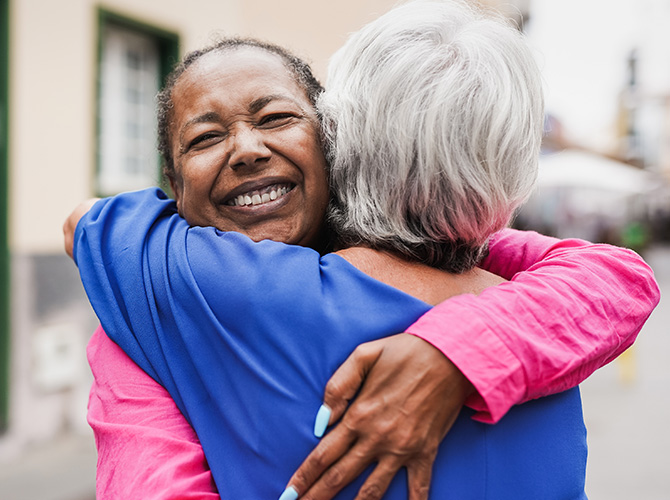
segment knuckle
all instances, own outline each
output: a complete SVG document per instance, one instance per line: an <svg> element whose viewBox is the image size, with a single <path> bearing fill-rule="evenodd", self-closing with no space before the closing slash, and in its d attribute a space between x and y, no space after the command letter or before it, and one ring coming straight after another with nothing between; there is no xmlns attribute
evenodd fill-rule
<svg viewBox="0 0 670 500"><path fill-rule="evenodd" d="M361 500L378 500L382 498L384 491L380 485L376 483L372 483L374 484L364 485L360 491L358 498Z"/></svg>
<svg viewBox="0 0 670 500"><path fill-rule="evenodd" d="M353 426L359 425L366 420L369 416L375 412L375 404L367 400L356 400L349 408L347 412L348 419Z"/></svg>
<svg viewBox="0 0 670 500"><path fill-rule="evenodd" d="M366 434L368 438L375 438L378 433L377 430L371 432L373 429L368 428L371 412L362 407L356 406L351 406L342 422L348 431L352 434L357 435Z"/></svg>
<svg viewBox="0 0 670 500"><path fill-rule="evenodd" d="M396 431L394 438L394 444L399 453L403 455L408 455L423 451L425 449L426 445L425 439L411 429L407 429L401 428Z"/></svg>
<svg viewBox="0 0 670 500"><path fill-rule="evenodd" d="M360 344L356 347L352 353L352 358L353 358L358 361L362 361L360 360L365 357L369 350L369 348L368 344L364 343L365 344Z"/></svg>
<svg viewBox="0 0 670 500"><path fill-rule="evenodd" d="M328 402L343 398L344 393L346 388L344 380L336 374L336 376L334 376L327 382L324 393L324 400Z"/></svg>
<svg viewBox="0 0 670 500"><path fill-rule="evenodd" d="M354 350L351 356L352 362L360 368L366 366L372 362L376 356L378 350L374 342L369 342L362 344L358 345Z"/></svg>
<svg viewBox="0 0 670 500"><path fill-rule="evenodd" d="M384 430L385 432L391 430L395 424L394 420L388 417L388 409L386 403L383 398L375 397L366 397L361 399L357 399L349 408L348 412L355 421L361 424L368 423L373 424L375 428Z"/></svg>
<svg viewBox="0 0 670 500"><path fill-rule="evenodd" d="M300 491L304 485L308 483L308 478L304 471L302 467L296 471L292 479L291 483Z"/></svg>
<svg viewBox="0 0 670 500"><path fill-rule="evenodd" d="M394 442L402 441L403 443L415 435L400 422L395 419L385 419L379 421L377 427L377 431L389 441Z"/></svg>
<svg viewBox="0 0 670 500"><path fill-rule="evenodd" d="M323 481L325 486L330 489L339 490L344 484L345 477L343 472L338 466L332 466L323 476Z"/></svg>
<svg viewBox="0 0 670 500"><path fill-rule="evenodd" d="M329 465L325 447L317 447L312 453L310 458L309 469L317 471L321 471ZM304 470L301 470L300 473L306 481L307 479L307 475Z"/></svg>
<svg viewBox="0 0 670 500"><path fill-rule="evenodd" d="M373 432L368 433L368 441L374 443L381 450L382 448L392 455L406 461L408 457L413 457L424 452L425 442L413 431L404 429L395 422L379 422Z"/></svg>
<svg viewBox="0 0 670 500"><path fill-rule="evenodd" d="M438 452L440 444L440 441L436 440L431 440L424 443L424 444L417 454L417 463L422 464L432 467L433 462L434 462Z"/></svg>
<svg viewBox="0 0 670 500"><path fill-rule="evenodd" d="M410 487L410 495L414 498L427 499L429 492L429 485L416 485Z"/></svg>

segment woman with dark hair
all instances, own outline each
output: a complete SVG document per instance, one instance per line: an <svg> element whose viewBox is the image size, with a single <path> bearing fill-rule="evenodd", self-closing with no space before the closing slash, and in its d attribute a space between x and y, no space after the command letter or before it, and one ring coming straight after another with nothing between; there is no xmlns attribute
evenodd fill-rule
<svg viewBox="0 0 670 500"><path fill-rule="evenodd" d="M355 35L335 60L333 85L319 101L328 140L333 199L330 212L341 252L321 256L311 249L260 240L272 239L321 248L324 240L319 224L328 200L315 116L304 89L282 59L258 47L228 47L201 55L174 80L168 123L174 170L169 172L177 205L155 190L128 194L97 203L76 229L74 252L87 292L103 326L136 363L166 387L199 436L221 495L263 499L279 493L287 476L315 444L309 410L319 403L327 378L357 345L405 330L432 305L459 293L480 293L484 311L496 311L496 301L485 302L499 280L473 267L483 256L491 234L503 228L533 186L541 131L542 101L537 70L518 32L459 2L433 2L399 7ZM473 411L464 410L438 452L437 443L424 455L437 460L432 488L436 497L481 498L490 490L495 498L583 498L585 446L578 391L574 390L513 408L495 427L470 420ZM486 411L488 391L479 371L507 371L508 384L523 371L510 346L478 345L477 339L460 351L443 351L470 378L478 392L470 395L469 406ZM351 498L358 488L375 498L381 495L402 463L382 459L365 484L360 478L342 494ZM581 371L565 377L547 372L544 391L552 392L571 386L617 352L614 347L604 356L579 355ZM548 274L540 296L569 309L575 304L563 296L565 283ZM428 480L420 467L408 467L410 498L426 498ZM468 373L468 356L478 357L490 347L501 359ZM657 298L653 284L647 283L645 301L630 308L646 318ZM315 498L318 486L306 493L309 478L296 478L285 495L298 491ZM562 320L541 319L538 340L551 335ZM401 476L391 483L388 498L404 498L406 487ZM512 404L538 395L517 386ZM588 303L573 318L597 322ZM514 283L499 286L509 307ZM465 383L455 396L462 401L470 394ZM566 356L550 353L556 366L566 363ZM324 439L332 444L338 428ZM608 284L599 290L615 293Z"/></svg>

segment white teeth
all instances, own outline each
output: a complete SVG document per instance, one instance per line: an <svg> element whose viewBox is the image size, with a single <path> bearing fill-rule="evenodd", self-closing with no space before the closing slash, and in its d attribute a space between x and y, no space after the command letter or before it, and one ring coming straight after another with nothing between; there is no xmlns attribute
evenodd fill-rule
<svg viewBox="0 0 670 500"><path fill-rule="evenodd" d="M292 189L285 186L283 187L277 187L263 193L262 194L258 191L252 192L247 194L239 195L228 202L228 205L235 206L246 206L251 205L253 206L266 203L273 201L286 194Z"/></svg>

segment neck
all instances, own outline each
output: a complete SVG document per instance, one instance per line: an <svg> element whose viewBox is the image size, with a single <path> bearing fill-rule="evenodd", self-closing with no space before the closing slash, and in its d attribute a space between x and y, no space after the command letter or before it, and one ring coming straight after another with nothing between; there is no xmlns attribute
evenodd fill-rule
<svg viewBox="0 0 670 500"><path fill-rule="evenodd" d="M360 270L373 278L385 283L429 304L435 305L451 297L466 293L477 295L490 286L504 282L503 279L479 268L475 268L460 274L456 274L430 267L422 263L409 261L387 252L361 247L346 248L335 252Z"/></svg>

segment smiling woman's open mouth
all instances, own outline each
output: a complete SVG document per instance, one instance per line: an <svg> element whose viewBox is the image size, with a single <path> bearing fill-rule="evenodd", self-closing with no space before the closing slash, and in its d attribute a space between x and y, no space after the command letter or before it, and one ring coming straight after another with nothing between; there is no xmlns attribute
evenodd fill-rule
<svg viewBox="0 0 670 500"><path fill-rule="evenodd" d="M254 190L240 194L225 202L227 206L255 206L274 201L290 192L295 186L295 184L289 183L283 183L281 184L274 184L261 189Z"/></svg>

